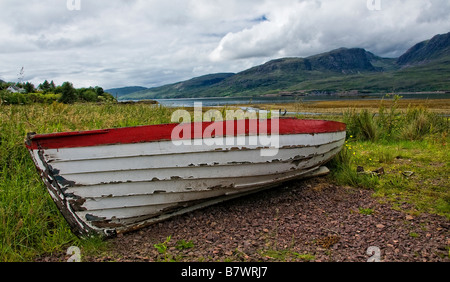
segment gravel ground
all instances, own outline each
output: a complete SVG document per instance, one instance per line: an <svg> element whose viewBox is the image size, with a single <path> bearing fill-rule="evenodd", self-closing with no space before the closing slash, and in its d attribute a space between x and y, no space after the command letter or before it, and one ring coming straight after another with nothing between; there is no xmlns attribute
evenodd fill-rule
<svg viewBox="0 0 450 282"><path fill-rule="evenodd" d="M435 215L424 214L414 216L392 209L389 204L381 204L378 200L371 197L371 191L333 185L328 182L326 178L316 178L305 181L291 182L277 188L210 207L168 220L134 233L122 235L112 240L111 255L84 259L98 261L158 261L165 260L190 261L366 261L378 253L367 254L367 249L371 246L379 248L380 261L416 261L420 262L437 261L449 262L450 223L446 218ZM171 235L165 254L158 252L153 244L163 243ZM183 240L193 245L176 243ZM404 203L403 210L408 210L408 206Z"/></svg>
<svg viewBox="0 0 450 282"><path fill-rule="evenodd" d="M295 261L338 262L342 261L363 262L378 256L382 262L449 262L450 222L444 217L422 213L418 216L410 215L402 211L392 209L391 204L383 204L371 196L372 191L334 185L329 183L326 178L316 178L304 181L291 182L279 187L192 212L157 224L133 233L125 234L109 240L111 245L105 254L94 257L83 256L83 261L223 261ZM154 244L162 243L170 236L166 251L158 252ZM374 252L367 254L367 249L372 246L376 247ZM410 207L405 203L401 208L407 211ZM47 262L56 258L38 258ZM62 255L59 260L68 259Z"/></svg>

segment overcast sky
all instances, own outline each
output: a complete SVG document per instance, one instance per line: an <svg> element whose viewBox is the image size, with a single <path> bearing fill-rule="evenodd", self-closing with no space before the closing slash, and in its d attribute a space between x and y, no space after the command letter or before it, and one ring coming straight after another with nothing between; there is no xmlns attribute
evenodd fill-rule
<svg viewBox="0 0 450 282"><path fill-rule="evenodd" d="M0 0L0 79L17 82L20 69L24 66L24 81L30 81L37 85L45 80L54 80L57 85L70 80L76 87L101 86L107 88L137 85L149 87L175 82L210 73L221 72L237 72L276 58L292 56L304 57L342 47L361 47L379 56L398 57L415 43L450 31L450 0L265 0L152 0Z"/></svg>

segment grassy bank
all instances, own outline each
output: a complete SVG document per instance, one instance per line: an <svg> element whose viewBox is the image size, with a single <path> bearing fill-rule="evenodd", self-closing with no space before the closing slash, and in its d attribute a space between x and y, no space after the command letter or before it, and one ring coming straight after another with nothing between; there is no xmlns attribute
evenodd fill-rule
<svg viewBox="0 0 450 282"><path fill-rule="evenodd" d="M359 141L350 139L337 160L331 178L339 184L372 189L375 197L392 202L395 207L402 208L404 204L408 204L406 211L412 214L417 214L423 212L433 213L443 215L450 219L450 195L449 178L450 174L449 155L445 143L449 141L438 136L424 138L423 140L411 141L385 142ZM357 171L358 165L361 171Z"/></svg>
<svg viewBox="0 0 450 282"><path fill-rule="evenodd" d="M399 100L397 99L389 107L381 106L371 112L367 109L358 111L354 110L348 110L343 113L343 120L347 125L347 140L344 148L332 162L333 172L331 176L333 180L340 184L361 187L374 190L374 196L381 197L385 200L390 200L397 207L408 204L408 212L413 213L427 212L443 215L450 219L450 155L448 151L449 131L449 119L441 116L421 106L415 107L409 107L403 111L399 109Z"/></svg>
<svg viewBox="0 0 450 282"><path fill-rule="evenodd" d="M38 255L64 252L71 245L77 245L83 249L83 253L99 251L107 244L96 238L81 240L75 237L53 203L44 186L24 145L24 139L27 132L45 133L154 124L170 122L171 114L175 109L145 104L81 104L67 105L54 103L49 105L44 104L0 106L0 261L30 261ZM332 172L329 179L343 185L358 186L373 190L375 195L384 201L388 200L398 207L403 209L403 203L409 203L408 211L412 213L425 212L436 213L450 217L450 200L449 183L450 171L448 147L448 119L433 115L429 109L413 107L402 109L398 100L397 104L387 104L380 108L379 102L367 112L346 110L344 115L325 117L329 119L343 120L349 124L346 147L331 164ZM380 167L384 168L384 174L370 173ZM363 167L363 172L356 172L357 166Z"/></svg>

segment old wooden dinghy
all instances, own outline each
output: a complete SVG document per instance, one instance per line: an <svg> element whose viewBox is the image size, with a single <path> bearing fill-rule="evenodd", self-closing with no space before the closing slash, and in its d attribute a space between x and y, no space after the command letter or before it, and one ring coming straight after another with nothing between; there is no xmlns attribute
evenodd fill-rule
<svg viewBox="0 0 450 282"><path fill-rule="evenodd" d="M86 235L94 232L109 236L137 229L155 222L232 198L275 186L282 182L296 178L325 174L329 170L322 165L339 152L345 141L345 124L332 121L288 119L277 119L276 130L271 120L255 120L169 124L62 133L42 134L28 133L26 145L51 196L76 235ZM278 138L275 149L269 149L276 142L261 144L262 137ZM223 129L223 134L217 129Z"/></svg>

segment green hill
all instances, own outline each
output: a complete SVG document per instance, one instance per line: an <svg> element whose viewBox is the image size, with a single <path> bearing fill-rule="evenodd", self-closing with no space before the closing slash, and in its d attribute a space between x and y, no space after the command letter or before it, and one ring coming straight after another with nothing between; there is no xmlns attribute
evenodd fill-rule
<svg viewBox="0 0 450 282"><path fill-rule="evenodd" d="M118 88L114 88L105 90L105 92L107 92L116 97L116 96L120 98L121 97L135 92L142 91L147 89L146 87L136 86L128 86L126 87Z"/></svg>
<svg viewBox="0 0 450 282"><path fill-rule="evenodd" d="M450 55L450 32L442 35L437 35L430 39L422 42L418 43L405 52L403 55L398 58L397 63L402 66L409 65L415 65L428 62L434 60Z"/></svg>
<svg viewBox="0 0 450 282"><path fill-rule="evenodd" d="M229 77L234 76L234 73L219 73L217 74L210 74L198 77L193 78L189 80L172 84L152 88L142 91L134 93L130 95L124 96L124 98L129 99L141 99L164 98L192 97L211 96L215 95L203 95L200 93L210 91L210 88L224 80Z"/></svg>
<svg viewBox="0 0 450 282"><path fill-rule="evenodd" d="M288 91L292 91L296 89L306 89L310 91L318 91L339 92L357 90L362 93L377 93L401 91L401 92L432 91L446 91L450 90L450 55L426 64L399 69L395 71L389 71L370 74L362 74L343 76L333 76L322 79L312 80L302 82L287 89Z"/></svg>
<svg viewBox="0 0 450 282"><path fill-rule="evenodd" d="M450 90L450 33L442 35L436 35L431 39L417 44L398 58L382 58L360 48L341 48L305 58L282 58L270 61L235 74L229 73L210 74L185 81L136 92L120 97L124 99L181 98L194 97L255 96L274 94L290 94L324 92L330 93L355 90L365 93L400 91L425 91Z"/></svg>

